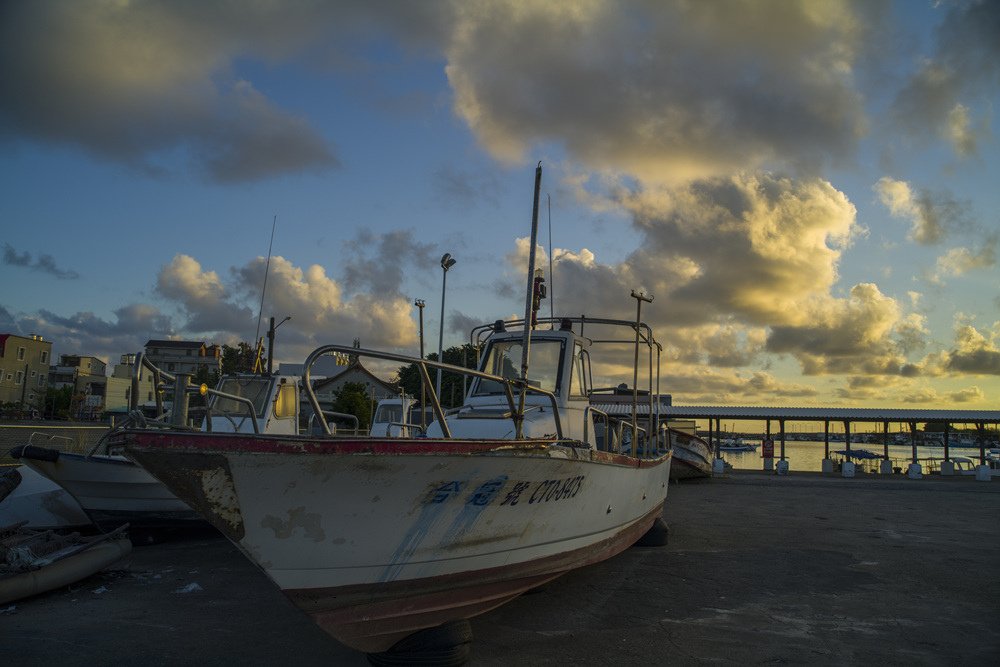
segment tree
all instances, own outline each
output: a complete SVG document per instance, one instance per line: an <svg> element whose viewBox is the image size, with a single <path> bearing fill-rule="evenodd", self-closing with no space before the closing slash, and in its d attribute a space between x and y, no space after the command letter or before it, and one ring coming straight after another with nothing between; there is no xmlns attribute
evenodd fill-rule
<svg viewBox="0 0 1000 667"><path fill-rule="evenodd" d="M256 356L256 347L248 342L241 341L234 347L227 344L222 345L221 372L223 375L239 373L248 373L252 372L254 363Z"/></svg>
<svg viewBox="0 0 1000 667"><path fill-rule="evenodd" d="M45 394L45 408L42 414L46 414L51 418L66 418L68 415L73 393L73 387L67 385L59 388L55 388L51 386L47 386Z"/></svg>
<svg viewBox="0 0 1000 667"><path fill-rule="evenodd" d="M346 382L335 394L335 399L332 406L332 411L355 415L358 419L360 429L366 430L370 427L372 412L372 407L365 384L353 382Z"/></svg>
<svg viewBox="0 0 1000 667"><path fill-rule="evenodd" d="M469 378L455 373L443 372L441 394L440 398L443 408L459 407L464 400L463 383L463 377L467 385ZM477 350L474 345L466 343L462 345L448 348L443 351L443 362L457 366L475 369L477 365ZM421 390L421 379L416 364L411 364L398 368L396 381L410 397L420 398ZM432 385L432 390L436 379L436 369L428 368ZM438 357L436 353L426 354L426 359L436 361Z"/></svg>

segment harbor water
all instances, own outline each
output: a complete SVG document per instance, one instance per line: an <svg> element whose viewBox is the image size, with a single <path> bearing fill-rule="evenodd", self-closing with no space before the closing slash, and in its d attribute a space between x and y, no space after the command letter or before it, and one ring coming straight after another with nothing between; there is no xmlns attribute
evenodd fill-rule
<svg viewBox="0 0 1000 667"><path fill-rule="evenodd" d="M821 472L824 455L824 441L785 441L785 458L788 462L790 471ZM722 458L736 470L763 470L763 460L759 441L748 440L747 442L758 446L755 451L743 452L722 452ZM917 445L917 456L926 473L938 470L940 462L944 456L944 449L940 446ZM912 448L908 445L889 445L889 457L895 467L900 467L904 473L907 465L912 461ZM951 458L964 457L971 459L974 465L979 462L979 447L958 447L952 446L949 453ZM882 443L851 443L852 451L864 450L882 456L884 451ZM858 472L878 470L879 459L854 459ZM830 441L829 446L831 460L840 460L844 457L835 453L846 448L844 441ZM774 459L776 463L781 458L781 444L775 437L774 450ZM996 446L995 440L987 446Z"/></svg>

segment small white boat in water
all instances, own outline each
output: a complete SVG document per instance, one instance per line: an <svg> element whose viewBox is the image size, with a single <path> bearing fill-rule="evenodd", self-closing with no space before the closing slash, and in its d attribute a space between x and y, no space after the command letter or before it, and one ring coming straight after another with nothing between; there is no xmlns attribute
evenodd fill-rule
<svg viewBox="0 0 1000 667"><path fill-rule="evenodd" d="M741 437L736 436L734 437L727 437L723 438L719 441L718 448L719 451L728 452L745 452L756 451L757 445L745 442Z"/></svg>

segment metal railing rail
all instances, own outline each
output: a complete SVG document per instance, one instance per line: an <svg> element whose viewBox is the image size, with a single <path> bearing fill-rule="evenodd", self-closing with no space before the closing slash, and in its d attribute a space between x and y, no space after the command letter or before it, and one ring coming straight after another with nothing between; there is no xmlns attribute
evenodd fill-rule
<svg viewBox="0 0 1000 667"><path fill-rule="evenodd" d="M176 418L181 415L187 416L187 402L191 393L202 393L232 400L247 407L254 433L260 434L256 411L252 401L248 398L225 393L206 386L203 391L201 386L193 387L189 384L191 375L181 373L174 375L160 369L149 360L142 351L136 354L136 360L133 370L130 400L130 412L138 410L139 385L143 368L150 370L153 374L157 411L157 418L161 418L164 414L162 399L161 384L164 378L175 383L173 414L175 418L173 426L184 426L184 423L177 423ZM208 430L211 432L212 410L206 407L206 422ZM176 409L178 404L178 396L184 408L180 410Z"/></svg>
<svg viewBox="0 0 1000 667"><path fill-rule="evenodd" d="M414 364L419 370L422 382L428 393L435 416L441 427L443 436L450 439L452 436L439 399L429 375L428 368L436 369L497 382L503 386L505 396L516 431L519 432L518 426L523 420L523 413L517 410L513 392L522 390L522 382L455 365L397 354L342 345L330 344L317 348L305 360L303 374L303 389L315 414L321 415L322 411L310 380L312 366L321 357L328 354L339 354L373 358L405 364ZM546 396L551 404L556 430L557 439L562 439L562 430L557 400L552 392L528 385L524 389L530 393ZM326 435L333 435L324 417L318 419Z"/></svg>

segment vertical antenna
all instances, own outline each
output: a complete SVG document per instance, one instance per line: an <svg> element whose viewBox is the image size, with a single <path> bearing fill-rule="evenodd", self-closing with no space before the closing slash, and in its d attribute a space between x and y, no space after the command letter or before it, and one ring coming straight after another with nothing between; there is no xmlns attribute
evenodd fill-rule
<svg viewBox="0 0 1000 667"><path fill-rule="evenodd" d="M548 293L550 304L550 317L553 321L550 328L555 329L554 314L554 285L553 262L554 248L552 244L551 206L551 197L547 192L548 214L549 250L549 278Z"/></svg>
<svg viewBox="0 0 1000 667"><path fill-rule="evenodd" d="M260 325L268 275L269 269L269 263L273 245L273 241L276 224L276 213L273 218L271 235L269 244L269 248L266 263L264 280L263 284L256 332L254 338L255 342L259 340L259 335Z"/></svg>

